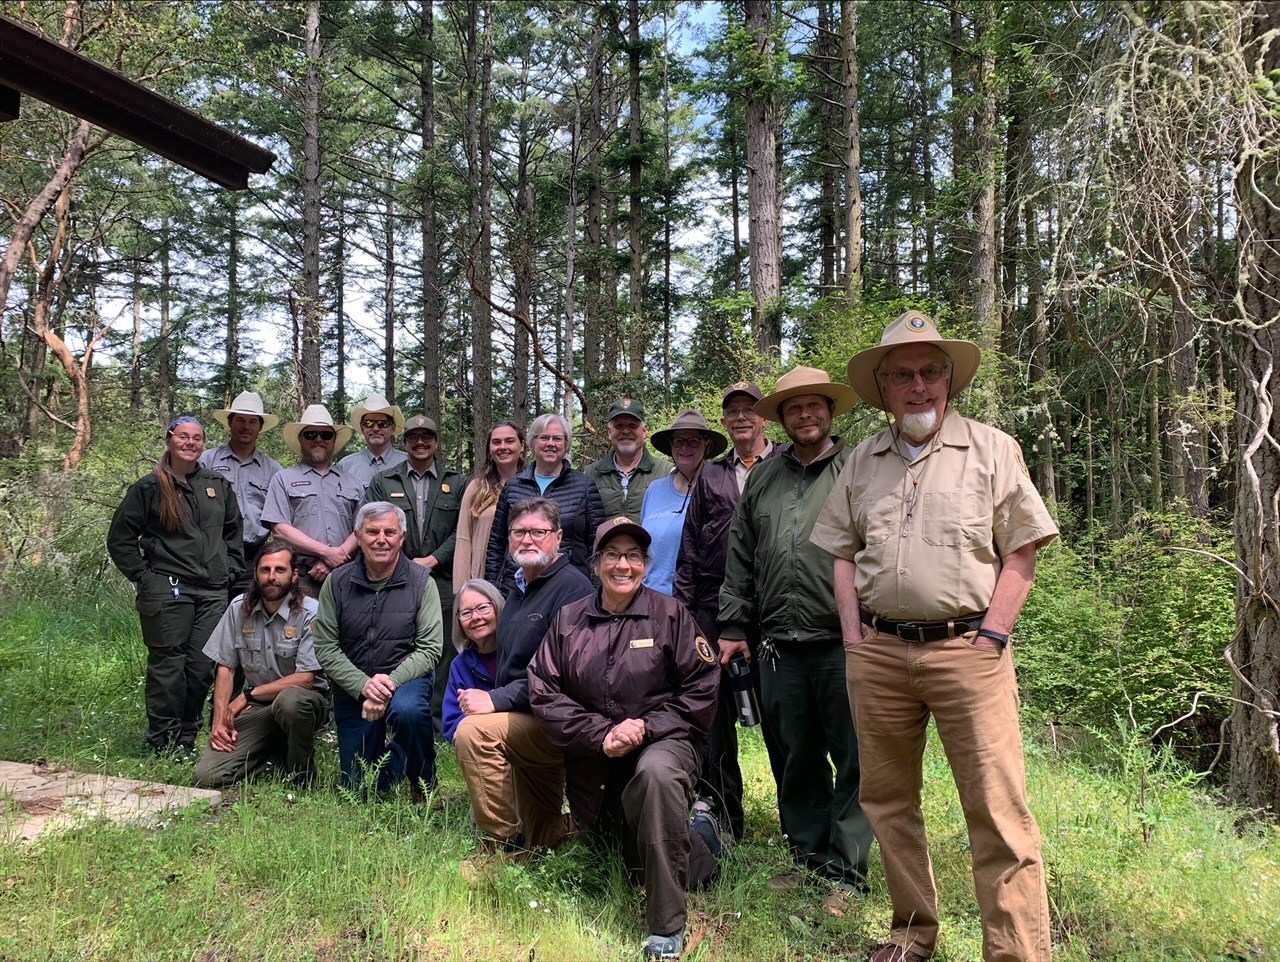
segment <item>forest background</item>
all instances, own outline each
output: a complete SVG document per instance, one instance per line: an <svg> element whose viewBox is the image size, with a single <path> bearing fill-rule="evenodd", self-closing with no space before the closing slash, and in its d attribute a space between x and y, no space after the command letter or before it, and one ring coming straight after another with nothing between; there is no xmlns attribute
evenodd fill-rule
<svg viewBox="0 0 1280 962"><path fill-rule="evenodd" d="M0 125L0 194L9 217L0 281L0 579L19 597L124 591L102 551L107 520L125 487L154 464L170 416L207 413L249 387L287 420L306 403L324 402L339 419L370 389L438 419L447 460L469 470L491 423L559 409L578 424L578 464L604 451L599 415L618 394L644 398L658 427L690 404L714 419L722 386L744 377L767 384L792 363L817 365L844 379L844 362L908 305L933 313L947 333L980 342L984 367L958 407L1015 434L1065 537L1042 556L1038 586L1017 633L1026 713L1053 732L1113 730L1168 746L1248 815L1280 811L1279 453L1274 365L1280 298L1280 4L1273 2L671 2L631 0L592 2L0 2L0 12L196 110L279 155L246 192L225 191L129 143L27 98L20 119ZM863 406L837 426L852 443L884 424Z"/></svg>

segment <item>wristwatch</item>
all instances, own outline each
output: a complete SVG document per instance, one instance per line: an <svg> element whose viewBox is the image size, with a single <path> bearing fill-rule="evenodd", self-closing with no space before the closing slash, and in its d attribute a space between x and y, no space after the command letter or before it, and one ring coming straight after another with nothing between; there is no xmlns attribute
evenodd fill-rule
<svg viewBox="0 0 1280 962"><path fill-rule="evenodd" d="M254 686L250 686L242 690L242 691L247 703L261 706L267 704L254 696Z"/></svg>

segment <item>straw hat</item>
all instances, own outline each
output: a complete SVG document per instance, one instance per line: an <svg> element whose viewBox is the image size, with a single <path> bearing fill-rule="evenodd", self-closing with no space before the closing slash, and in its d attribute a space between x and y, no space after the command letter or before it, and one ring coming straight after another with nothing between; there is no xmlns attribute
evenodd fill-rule
<svg viewBox="0 0 1280 962"><path fill-rule="evenodd" d="M834 403L833 415L841 415L852 409L858 401L857 394L847 385L832 381L829 373L824 370L798 365L778 379L773 392L757 402L754 406L755 412L763 418L781 423L780 407L784 402L794 396L814 394L830 398Z"/></svg>
<svg viewBox="0 0 1280 962"><path fill-rule="evenodd" d="M351 419L351 425L358 432L361 428L361 421L367 414L386 414L393 419L396 434L402 433L405 423L405 418L400 407L389 402L385 396L378 394L371 394L353 408Z"/></svg>
<svg viewBox="0 0 1280 962"><path fill-rule="evenodd" d="M213 415L216 420L229 430L230 417L236 414L262 417L262 430L266 431L275 427L280 421L278 416L264 413L262 400L259 394L249 391L244 391L237 395L228 408L214 410Z"/></svg>
<svg viewBox="0 0 1280 962"><path fill-rule="evenodd" d="M653 447L667 456L673 456L673 442L675 433L679 431L696 431L708 442L704 457L709 460L724 452L728 447L728 442L725 437L710 428L702 414L692 408L681 411L669 427L653 434L651 440Z"/></svg>
<svg viewBox="0 0 1280 962"><path fill-rule="evenodd" d="M881 410L889 410L883 399L875 372L885 356L895 348L915 344L933 344L943 350L951 360L952 371L948 397L952 397L969 385L976 373L981 359L981 351L977 344L967 340L942 338L932 320L920 311L910 310L901 315L887 326L878 346L858 352L847 362L848 381L866 403Z"/></svg>
<svg viewBox="0 0 1280 962"><path fill-rule="evenodd" d="M299 435L304 428L326 427L336 429L335 453L345 447L354 434L350 427L336 425L326 407L319 404L312 404L305 409L299 421L286 423L282 429L282 434L287 447L296 455L301 455Z"/></svg>

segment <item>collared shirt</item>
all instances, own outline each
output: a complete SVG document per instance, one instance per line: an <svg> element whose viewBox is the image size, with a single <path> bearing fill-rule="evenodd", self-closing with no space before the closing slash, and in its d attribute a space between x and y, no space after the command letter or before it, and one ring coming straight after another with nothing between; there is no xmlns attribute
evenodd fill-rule
<svg viewBox="0 0 1280 962"><path fill-rule="evenodd" d="M310 538L331 546L340 546L353 531L354 515L364 493L364 485L339 469L332 466L324 475L309 465L297 465L280 471L271 481L261 520L264 525L283 523L294 526Z"/></svg>
<svg viewBox="0 0 1280 962"><path fill-rule="evenodd" d="M858 600L872 612L892 620L941 620L986 610L991 600L1004 557L1029 544L1044 546L1059 532L1029 476L1016 440L998 429L949 413L938 433L918 458L908 463L890 428L863 441L850 456L811 535L812 542L837 557L855 562Z"/></svg>
<svg viewBox="0 0 1280 962"><path fill-rule="evenodd" d="M770 456L774 449L774 443L766 438L764 449L748 464L737 454L736 450L731 450L729 457L730 464L733 466L739 494L741 494L752 469Z"/></svg>
<svg viewBox="0 0 1280 962"><path fill-rule="evenodd" d="M376 456L367 448L346 456L337 463L337 467L361 484L366 486L376 474L406 462L409 456L403 451L390 446L382 456Z"/></svg>
<svg viewBox="0 0 1280 962"><path fill-rule="evenodd" d="M311 626L318 609L318 601L303 595L300 610L292 611L292 597L287 594L274 614L267 612L260 599L246 618L242 594L229 605L204 647L203 653L217 664L232 668L243 668L246 688L267 684L298 672L309 671L318 673L314 686L318 691L328 688L314 650Z"/></svg>
<svg viewBox="0 0 1280 962"><path fill-rule="evenodd" d="M440 476L434 458L425 472L420 473L410 468L407 473L412 483L414 491L418 536L422 539L428 514L428 506L430 499L431 481Z"/></svg>
<svg viewBox="0 0 1280 962"><path fill-rule="evenodd" d="M243 521L245 543L256 543L265 539L270 533L260 522L270 480L283 469L279 463L256 448L252 456L246 461L241 461L229 445L224 445L212 450L205 451L200 458L201 465L225 477L235 493Z"/></svg>

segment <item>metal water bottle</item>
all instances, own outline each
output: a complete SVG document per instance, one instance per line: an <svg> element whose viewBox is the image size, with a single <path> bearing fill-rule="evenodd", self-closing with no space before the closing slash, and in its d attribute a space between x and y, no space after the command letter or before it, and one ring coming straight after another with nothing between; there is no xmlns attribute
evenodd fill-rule
<svg viewBox="0 0 1280 962"><path fill-rule="evenodd" d="M751 669L743 654L739 653L733 655L728 666L728 672L737 707L739 723L746 727L756 726L760 720L753 689Z"/></svg>

